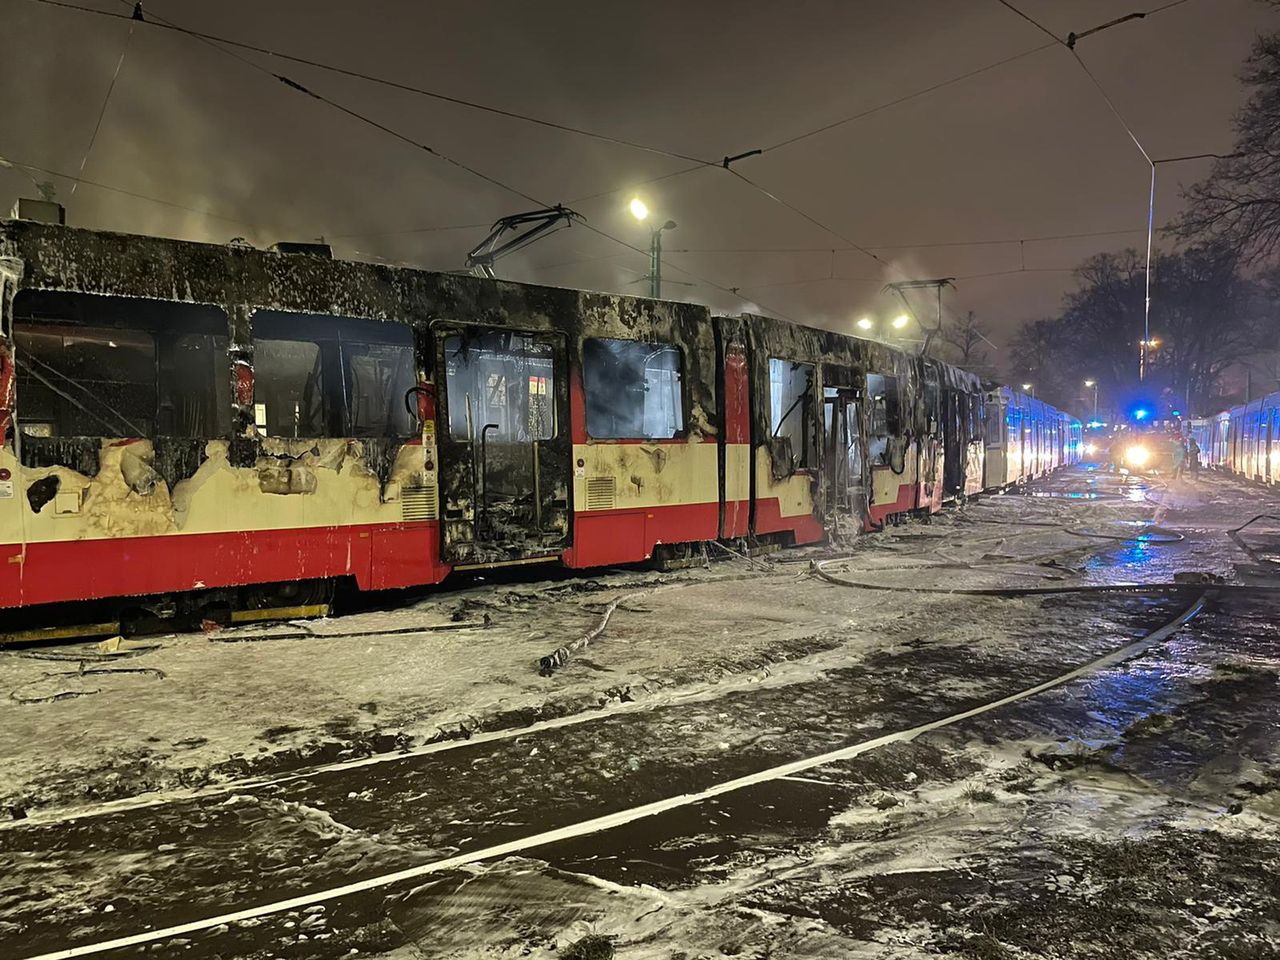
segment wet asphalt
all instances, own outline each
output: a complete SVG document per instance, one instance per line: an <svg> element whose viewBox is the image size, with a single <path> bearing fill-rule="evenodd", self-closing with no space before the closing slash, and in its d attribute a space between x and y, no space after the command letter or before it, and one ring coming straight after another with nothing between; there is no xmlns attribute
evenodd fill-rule
<svg viewBox="0 0 1280 960"><path fill-rule="evenodd" d="M703 701L669 704L376 765L326 772L275 785L58 823L11 827L0 832L0 957L25 958L218 915L381 876L681 794L962 711L1049 679L1142 636L1182 612L1191 597L1087 595L1016 600L960 598L938 601L915 637L800 683L735 690ZM1273 599L1234 594L1218 601L1168 643L1128 663L965 723L962 736L991 739L1114 739L1149 717L1163 718L1112 752L1111 763L1219 803L1231 803L1221 787L1199 782L1213 758L1274 755L1275 678L1220 666L1254 657L1280 659L1279 612ZM895 746L791 779L775 780L599 833L526 851L552 874L589 876L606 884L674 890L721 881L744 864L825 842L832 818L892 785L964 776L964 757L942 747L942 738ZM546 905L510 877L487 890L470 912L460 894L475 875L465 867L263 917L99 954L103 956L325 958L375 954L411 943L420 956L454 956L461 926L531 943L576 914L560 892ZM1161 577L1178 567L1175 549L1144 561L1149 546L1122 543L1092 556L1085 577L1109 570L1125 580L1155 564ZM774 890L753 900L777 913L819 917L853 934L862 929L856 902L817 905ZM1002 634L988 643L958 642L947 626L980 620L987 607L998 607Z"/></svg>

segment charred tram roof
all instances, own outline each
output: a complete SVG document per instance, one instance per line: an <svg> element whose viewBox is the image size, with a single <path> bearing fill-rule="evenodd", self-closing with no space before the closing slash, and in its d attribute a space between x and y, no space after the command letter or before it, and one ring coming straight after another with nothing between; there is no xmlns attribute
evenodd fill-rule
<svg viewBox="0 0 1280 960"><path fill-rule="evenodd" d="M443 319L579 333L587 327L596 336L608 325L638 338L677 326L700 338L697 329L710 326L711 310L699 305L484 278L422 269L273 251L235 244L218 245L18 220L0 220L0 256L16 258L23 264L22 289L67 291L217 305L226 308L236 343L249 344L248 313L261 306L301 313L320 313L398 322ZM849 367L853 371L901 369L905 358L917 369L933 368L943 385L972 392L981 388L977 376L940 361L917 358L881 343L802 324L745 314L757 345L776 347L794 358ZM691 382L705 380L692 368Z"/></svg>

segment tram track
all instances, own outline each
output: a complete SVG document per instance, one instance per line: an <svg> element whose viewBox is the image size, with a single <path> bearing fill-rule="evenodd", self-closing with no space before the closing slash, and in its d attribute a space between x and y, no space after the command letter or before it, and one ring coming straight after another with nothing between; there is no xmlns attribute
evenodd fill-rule
<svg viewBox="0 0 1280 960"><path fill-rule="evenodd" d="M225 910L186 922L135 931L41 953L22 956L19 960L67 960L133 948L298 910L448 872L469 865L531 851L576 838L587 837L776 780L792 778L812 770L849 760L894 744L910 742L926 734L973 719L1119 665L1158 646L1201 612L1207 599L1203 592L1158 628L1075 667L1022 688L938 717L727 779L596 816L581 817L551 829L531 832L493 843L480 842L471 849L401 869L323 887L298 895Z"/></svg>
<svg viewBox="0 0 1280 960"><path fill-rule="evenodd" d="M637 579L609 586L593 581L560 589L592 593L621 588L622 592L606 603L589 629L536 664L547 675L563 664L568 656L602 637L615 612L635 600L657 590L745 580L792 578L795 574L775 568L797 562L810 562L811 569L800 573L800 578L816 575L830 583L870 590L903 590L907 592L965 596L1010 597L1081 593L1182 593L1205 589L1203 583L1131 584L1109 586L1009 587L976 590L905 587L847 581L826 570L831 565L859 557L855 554L813 560L806 558L772 558L773 573L757 570L714 577ZM136 810L187 800L266 788L336 771L351 770L430 755L472 744L491 743L651 708L646 703L621 703L606 711L591 711L499 729L467 731L465 736L433 741L397 751L303 767L284 773L227 781L219 784L174 791L155 796L126 797L89 807L41 813L33 810L27 820L0 822L0 831L28 824L64 822L126 810ZM412 634L483 627L487 622L479 620L385 630L322 632L305 627L298 631L268 633L227 631L228 635L209 638L221 642L263 642L275 639L342 640L357 637ZM979 563L965 562L931 562L908 566L874 568L866 573L915 573L934 569L980 571L1014 566L1041 563L1047 560L1090 550L1094 545L1085 544L1034 556L1013 556ZM1031 527L1035 528L1002 540L1041 535L1048 529L1069 532L1072 524L1056 521L980 518L974 522ZM57 653L44 655L47 659L97 661L111 658ZM531 594L526 600L546 599L546 594ZM25 655L40 657L40 651L28 651ZM9 650L8 655L23 655Z"/></svg>
<svg viewBox="0 0 1280 960"><path fill-rule="evenodd" d="M1097 672L1115 668L1154 649L1197 615L1217 591L1246 590L1236 585L1177 581L1142 584L1076 584L1071 586L937 589L851 582L840 585L872 590L893 589L960 596L1033 598L1048 595L1143 594L1185 596L1175 615L1150 632L1051 677L922 722L892 727L883 733L711 783L646 801L642 793L630 807L593 814L588 803L570 822L557 824L535 815L516 813L516 819L550 827L513 836L499 832L480 835L457 854L439 856L409 867L361 877L315 877L321 884L295 896L268 898L259 903L231 898L214 915L167 923L175 917L160 915L156 929L98 929L94 942L76 944L31 955L21 960L69 960L121 950L135 950L164 941L239 925L400 886L476 864L592 836L774 781L791 780L804 773L901 743L1032 698ZM255 782L243 781L187 794L187 799L242 793L377 765L394 772L379 774L378 783L397 776L395 764L428 754L465 749L481 751L559 728L596 720L653 712L652 706L641 703L475 737L470 740L439 743L425 749L329 764ZM114 803L64 816L36 817L26 825L37 827L171 803L183 798L171 796ZM964 569L1012 573L1011 566L1033 562L1026 556L980 562L874 569L861 573ZM605 606L596 625L583 636L599 639L613 614L645 591L618 592ZM810 559L812 570L804 573L834 583L844 578L834 568L859 556ZM1095 537L1057 553L1077 553L1123 537ZM24 829L24 822L0 825L0 830ZM203 939L196 939L197 954L204 955ZM1171 538L1151 541L1155 544L1179 542ZM665 705L679 708L680 700L668 700ZM1043 534L1043 526L1028 535ZM1068 524L1053 524L1062 531Z"/></svg>

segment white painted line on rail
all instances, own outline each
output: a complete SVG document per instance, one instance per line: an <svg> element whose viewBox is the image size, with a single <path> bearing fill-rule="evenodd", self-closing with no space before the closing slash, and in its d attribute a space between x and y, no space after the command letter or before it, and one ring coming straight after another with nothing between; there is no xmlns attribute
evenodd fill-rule
<svg viewBox="0 0 1280 960"><path fill-rule="evenodd" d="M594 834L766 782L788 777L825 765L846 760L894 743L911 741L921 735L972 718L1060 686L1098 670L1113 666L1163 641L1203 609L1205 599L1203 595L1174 620L1145 637L1082 666L1031 687L959 713L808 758L801 759L716 784L701 791L668 798L399 871L203 919L29 957L21 960L67 960L144 944L321 903L460 867L471 863L516 854L537 847Z"/></svg>

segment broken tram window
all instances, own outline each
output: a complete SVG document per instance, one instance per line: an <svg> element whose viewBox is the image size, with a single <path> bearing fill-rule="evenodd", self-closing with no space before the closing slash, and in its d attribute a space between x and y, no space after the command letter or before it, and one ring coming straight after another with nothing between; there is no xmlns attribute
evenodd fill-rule
<svg viewBox="0 0 1280 960"><path fill-rule="evenodd" d="M553 346L545 339L514 331L487 329L477 332L448 335L444 341L449 429L451 437L461 440L478 440L485 426L492 426L486 436L489 441L526 442L555 437L555 379Z"/></svg>
<svg viewBox="0 0 1280 960"><path fill-rule="evenodd" d="M370 437L405 438L414 435L414 422L405 403L405 393L416 384L412 330L405 324L366 319L260 310L253 314L255 422L268 436L293 438Z"/></svg>
<svg viewBox="0 0 1280 960"><path fill-rule="evenodd" d="M681 356L677 347L668 344L614 339L592 338L583 342L583 371L588 435L598 439L672 439L685 429Z"/></svg>
<svg viewBox="0 0 1280 960"><path fill-rule="evenodd" d="M789 438L793 468L815 467L812 440L814 421L813 396L814 364L770 357L769 363L770 383L770 424L771 438Z"/></svg>
<svg viewBox="0 0 1280 960"><path fill-rule="evenodd" d="M230 432L230 384L226 314L212 306L154 300L47 291L25 291L14 300L18 422L23 433L32 437L220 437Z"/></svg>
<svg viewBox="0 0 1280 960"><path fill-rule="evenodd" d="M877 374L867 374L867 394L869 405L869 435L867 441L868 458L871 462L878 464L892 463L889 457L889 439L902 434L902 420L897 377Z"/></svg>

